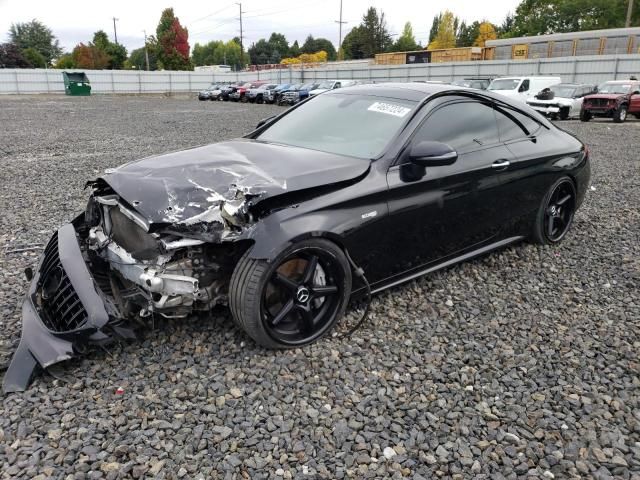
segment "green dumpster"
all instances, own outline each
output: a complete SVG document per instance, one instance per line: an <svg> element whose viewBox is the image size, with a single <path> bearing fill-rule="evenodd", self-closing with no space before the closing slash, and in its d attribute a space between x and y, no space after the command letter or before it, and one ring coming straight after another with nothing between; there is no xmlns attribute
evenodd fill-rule
<svg viewBox="0 0 640 480"><path fill-rule="evenodd" d="M65 94L75 96L89 96L91 93L91 89L90 82L87 76L84 72L68 72L64 71L62 72L65 88Z"/></svg>

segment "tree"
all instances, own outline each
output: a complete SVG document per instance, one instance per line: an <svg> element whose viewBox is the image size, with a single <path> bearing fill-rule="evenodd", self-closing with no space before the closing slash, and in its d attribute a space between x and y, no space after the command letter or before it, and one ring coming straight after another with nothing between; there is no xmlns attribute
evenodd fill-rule
<svg viewBox="0 0 640 480"><path fill-rule="evenodd" d="M516 9L512 24L509 30L501 29L501 35L511 37L515 36L536 35L552 33L591 30L624 27L626 15L628 0L523 0ZM636 9L632 19L633 24L640 23L640 9Z"/></svg>
<svg viewBox="0 0 640 480"><path fill-rule="evenodd" d="M391 51L399 52L408 51L414 51L422 48L416 41L413 32L412 26L410 22L406 22L402 34L396 41L391 48Z"/></svg>
<svg viewBox="0 0 640 480"><path fill-rule="evenodd" d="M80 43L74 49L72 53L72 57L76 68L89 69L106 69L109 64L110 60L109 56L104 51L90 43L87 45Z"/></svg>
<svg viewBox="0 0 640 480"><path fill-rule="evenodd" d="M497 33L502 38L508 38L514 36L514 16L512 13L508 13L503 22L498 28Z"/></svg>
<svg viewBox="0 0 640 480"><path fill-rule="evenodd" d="M361 24L350 31L346 36L341 47L347 59L371 58L377 53L386 52L392 45L392 39L387 28L384 12L378 12L374 7L370 7L363 16Z"/></svg>
<svg viewBox="0 0 640 480"><path fill-rule="evenodd" d="M472 46L480 34L480 22L476 21L469 25L468 25L463 21L460 25L457 35L456 43L456 47L468 47Z"/></svg>
<svg viewBox="0 0 640 480"><path fill-rule="evenodd" d="M0 68L32 68L33 66L25 56L19 47L13 43L0 44Z"/></svg>
<svg viewBox="0 0 640 480"><path fill-rule="evenodd" d="M436 37L429 43L428 50L454 48L456 45L456 41L455 18L452 12L447 10L442 13L440 23L439 21Z"/></svg>
<svg viewBox="0 0 640 480"><path fill-rule="evenodd" d="M106 54L109 58L109 62L106 68L111 69L119 69L123 68L125 60L127 59L127 51L125 47L119 44L110 41L107 34L102 30L98 30L94 35L92 45Z"/></svg>
<svg viewBox="0 0 640 480"><path fill-rule="evenodd" d="M289 56L290 52L288 41L284 35L279 33L273 32L270 37L268 41L270 48L270 63L280 63L281 58Z"/></svg>
<svg viewBox="0 0 640 480"><path fill-rule="evenodd" d="M203 45L196 43L192 51L192 63L197 66L222 64L223 62L222 58L225 54L220 48L224 49L224 42L220 41L212 41Z"/></svg>
<svg viewBox="0 0 640 480"><path fill-rule="evenodd" d="M429 36L429 44L434 41L438 32L438 28L441 22L442 18L442 12L441 12L433 18Z"/></svg>
<svg viewBox="0 0 640 480"><path fill-rule="evenodd" d="M487 40L493 40L497 38L496 27L491 23L487 21L483 21L479 26L479 32L477 37L473 45L474 46L484 47Z"/></svg>
<svg viewBox="0 0 640 480"><path fill-rule="evenodd" d="M57 60L55 64L55 68L60 69L71 69L76 68L75 62L74 62L72 54L67 53L60 56Z"/></svg>
<svg viewBox="0 0 640 480"><path fill-rule="evenodd" d="M313 54L320 51L324 51L328 54L328 59L334 61L337 57L337 53L334 46L330 40L323 38L315 38L310 34L306 39L304 44L300 49L301 53Z"/></svg>
<svg viewBox="0 0 640 480"><path fill-rule="evenodd" d="M37 50L33 46L28 48L24 49L22 53L27 60L32 66L34 68L46 68L47 64L46 60L42 54Z"/></svg>
<svg viewBox="0 0 640 480"><path fill-rule="evenodd" d="M47 65L51 64L52 60L62 54L62 50L59 45L58 41L53 34L51 30L38 20L34 19L31 22L11 24L9 34L11 43L15 44L19 49L24 51L29 48L33 48L44 58Z"/></svg>
<svg viewBox="0 0 640 480"><path fill-rule="evenodd" d="M163 11L156 31L159 48L158 51L158 63L161 68L168 70L192 70L193 68L189 55L190 47L188 41L188 30L181 25L178 18L174 14L173 8L168 8Z"/></svg>
<svg viewBox="0 0 640 480"><path fill-rule="evenodd" d="M271 53L271 48L268 42L264 39L261 39L257 42L252 44L248 50L248 52L250 59L250 63L256 65L261 65L265 64L270 63Z"/></svg>
<svg viewBox="0 0 640 480"><path fill-rule="evenodd" d="M289 56L291 57L295 57L299 56L301 52L300 49L299 44L297 40L295 40L293 44L291 46L289 50Z"/></svg>

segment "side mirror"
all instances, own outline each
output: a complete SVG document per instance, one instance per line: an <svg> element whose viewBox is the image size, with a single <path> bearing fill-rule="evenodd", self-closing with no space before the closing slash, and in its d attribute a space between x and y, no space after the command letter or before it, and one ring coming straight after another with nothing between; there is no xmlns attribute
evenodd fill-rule
<svg viewBox="0 0 640 480"><path fill-rule="evenodd" d="M259 121L255 128L257 129L263 126L269 122L274 118L276 117L276 115L272 115L272 116L267 117Z"/></svg>
<svg viewBox="0 0 640 480"><path fill-rule="evenodd" d="M458 157L457 152L448 145L440 142L428 141L422 141L415 144L410 148L409 157L411 163L421 166L442 166L454 164Z"/></svg>

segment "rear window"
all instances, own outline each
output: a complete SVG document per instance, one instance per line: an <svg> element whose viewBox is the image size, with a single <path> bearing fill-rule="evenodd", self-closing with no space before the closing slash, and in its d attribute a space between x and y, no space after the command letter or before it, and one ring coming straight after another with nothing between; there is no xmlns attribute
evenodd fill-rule
<svg viewBox="0 0 640 480"><path fill-rule="evenodd" d="M497 79L493 80L487 90L515 90L520 83L520 79Z"/></svg>

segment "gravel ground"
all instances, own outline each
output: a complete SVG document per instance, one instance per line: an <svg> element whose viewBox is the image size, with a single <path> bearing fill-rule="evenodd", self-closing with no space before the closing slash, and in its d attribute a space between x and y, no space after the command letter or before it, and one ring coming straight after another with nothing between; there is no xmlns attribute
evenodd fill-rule
<svg viewBox="0 0 640 480"><path fill-rule="evenodd" d="M366 478L612 478L640 478L640 211L640 122L635 119L619 126L607 121L561 123L589 143L593 161L593 186L567 240L553 248L521 244L399 287L374 298L370 322L349 341L334 337L304 350L277 352L261 350L234 328L224 309L211 318L162 323L142 340L91 353L58 369L56 376L40 375L27 392L4 396L0 405L0 478ZM53 230L85 206L84 182L109 167L146 155L222 140L242 134L279 107L202 102L193 99L94 96L89 98L39 97L0 97L0 365L3 370L20 337L19 306L27 285L22 269L35 264L40 251L11 252L47 241Z"/></svg>

